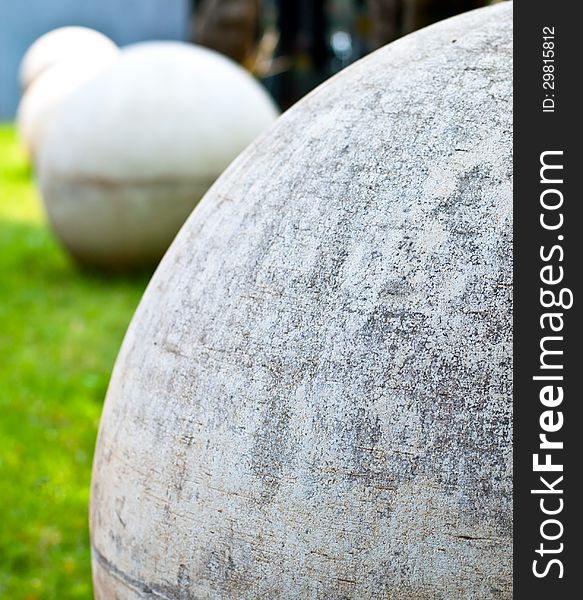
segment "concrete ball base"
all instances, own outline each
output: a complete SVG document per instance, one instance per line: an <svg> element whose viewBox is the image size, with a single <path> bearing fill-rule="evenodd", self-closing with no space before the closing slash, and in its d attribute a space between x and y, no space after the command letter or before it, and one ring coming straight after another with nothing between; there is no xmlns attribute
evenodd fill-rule
<svg viewBox="0 0 583 600"><path fill-rule="evenodd" d="M511 599L512 591L512 3L502 3L445 21L399 40L341 72L282 116L270 132L235 160L194 211L160 265L132 321L112 375L97 442L92 483L91 532L96 599L277 599L426 600Z"/></svg>
<svg viewBox="0 0 583 600"><path fill-rule="evenodd" d="M47 213L54 232L76 261L80 264L106 271L128 271L143 268L147 269L156 266L177 232L190 214L198 199L202 197L214 181L210 178L206 180L193 180L149 182L142 184L135 182L124 183L50 180L43 182L43 192L45 199L59 198L58 202L49 201Z"/></svg>

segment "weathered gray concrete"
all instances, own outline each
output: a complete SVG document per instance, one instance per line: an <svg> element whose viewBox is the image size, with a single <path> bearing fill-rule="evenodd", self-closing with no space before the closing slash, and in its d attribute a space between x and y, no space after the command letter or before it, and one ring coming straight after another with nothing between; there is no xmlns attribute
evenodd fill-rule
<svg viewBox="0 0 583 600"><path fill-rule="evenodd" d="M502 4L447 21L394 43L343 72L282 116L272 131L237 159L196 209L157 271L130 327L112 377L96 451L90 523L98 599L366 599L413 600L511 598L512 548L512 387L511 5Z"/></svg>

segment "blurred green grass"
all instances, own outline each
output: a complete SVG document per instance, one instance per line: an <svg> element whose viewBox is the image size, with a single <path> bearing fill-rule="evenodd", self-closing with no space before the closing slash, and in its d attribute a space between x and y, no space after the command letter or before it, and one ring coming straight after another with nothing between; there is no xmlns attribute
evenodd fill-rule
<svg viewBox="0 0 583 600"><path fill-rule="evenodd" d="M0 125L0 598L15 600L51 599L60 600L92 598L87 518L92 455L100 413L111 369L123 335L147 281L145 276L134 278L108 278L80 271L59 247L47 228L27 162L11 125Z"/></svg>

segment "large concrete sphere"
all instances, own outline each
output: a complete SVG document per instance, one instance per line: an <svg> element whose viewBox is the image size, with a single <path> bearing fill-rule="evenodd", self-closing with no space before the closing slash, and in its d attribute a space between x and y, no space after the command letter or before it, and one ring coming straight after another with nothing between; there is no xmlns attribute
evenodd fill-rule
<svg viewBox="0 0 583 600"><path fill-rule="evenodd" d="M43 71L30 85L23 96L19 105L17 115L17 125L19 136L32 160L37 156L38 151L48 127L57 109L69 95L117 59L120 50L115 47L108 47L99 54L71 59L61 61Z"/></svg>
<svg viewBox="0 0 583 600"><path fill-rule="evenodd" d="M512 555L512 193L512 5L501 4L448 20L395 42L339 74L285 114L267 136L239 157L218 181L183 228L151 282L127 334L112 377L96 450L92 488L91 527L96 598L235 599L282 598L426 600L511 599Z"/></svg>
<svg viewBox="0 0 583 600"><path fill-rule="evenodd" d="M242 68L213 51L177 42L148 42L126 48L116 62L69 97L56 114L39 153L39 180L48 215L57 234L73 256L83 263L108 268L125 268L157 262L195 205L218 176L241 151L274 121L278 113L274 103L260 85Z"/></svg>
<svg viewBox="0 0 583 600"><path fill-rule="evenodd" d="M64 60L68 60L72 58L85 58L89 60L102 54L110 53L118 48L115 43L101 33L89 28L77 26L69 26L53 30L43 35L32 44L25 54L20 65L20 77L21 87L24 91L44 71Z"/></svg>

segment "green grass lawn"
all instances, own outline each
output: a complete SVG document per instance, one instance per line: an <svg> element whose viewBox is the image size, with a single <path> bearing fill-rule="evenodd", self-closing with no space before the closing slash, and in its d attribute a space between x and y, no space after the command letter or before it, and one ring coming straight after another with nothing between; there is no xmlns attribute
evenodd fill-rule
<svg viewBox="0 0 583 600"><path fill-rule="evenodd" d="M60 248L47 227L26 160L19 146L12 126L0 125L0 599L86 599L92 597L87 519L92 456L98 422L111 369L126 328L146 283L146 278L108 278L80 271Z"/></svg>

